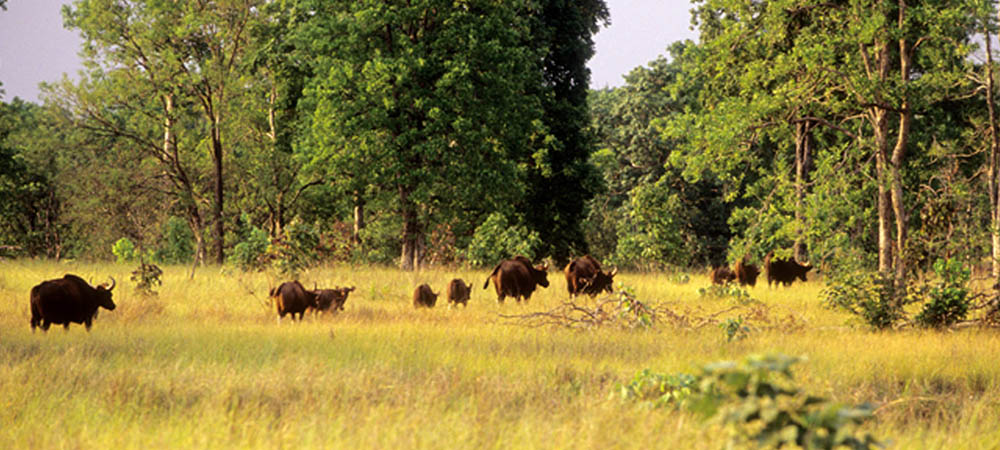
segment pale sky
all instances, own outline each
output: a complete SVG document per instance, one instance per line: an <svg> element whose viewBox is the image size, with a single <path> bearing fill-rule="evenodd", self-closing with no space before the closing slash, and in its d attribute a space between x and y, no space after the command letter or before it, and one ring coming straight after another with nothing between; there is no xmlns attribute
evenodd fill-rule
<svg viewBox="0 0 1000 450"><path fill-rule="evenodd" d="M77 53L81 42L77 34L62 28L61 5L71 3L66 0L7 0L7 11L0 11L0 88L7 92L0 98L8 102L15 97L38 102L38 82L59 80L64 73L74 79L81 66ZM690 0L606 0L611 14L611 26L600 31L595 37L596 54L590 63L593 88L614 87L623 85L623 76L637 66L644 65L664 53L671 42L687 39L696 39L696 34L690 28Z"/></svg>

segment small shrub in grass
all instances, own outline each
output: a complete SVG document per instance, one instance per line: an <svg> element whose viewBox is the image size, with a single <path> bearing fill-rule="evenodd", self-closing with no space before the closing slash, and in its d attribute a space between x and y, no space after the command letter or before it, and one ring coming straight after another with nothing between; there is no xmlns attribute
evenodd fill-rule
<svg viewBox="0 0 1000 450"><path fill-rule="evenodd" d="M850 407L835 404L823 398L805 394L796 386L790 369L800 358L780 355L751 356L740 362L723 361L705 365L700 375L663 375L644 370L635 376L631 382L617 387L618 396L625 401L634 401L656 408L685 408L722 424L730 435L729 447L756 447L773 448L786 447L817 449L850 448L855 449L870 449L881 445L870 434L858 432L857 427L873 416L870 406Z"/></svg>
<svg viewBox="0 0 1000 450"><path fill-rule="evenodd" d="M679 408L683 406L685 401L690 398L697 388L697 378L689 374L657 374L648 369L639 372L628 384L617 384L614 391L621 400L637 402L649 408Z"/></svg>
<svg viewBox="0 0 1000 450"><path fill-rule="evenodd" d="M829 308L843 310L860 317L866 324L875 329L888 329L904 318L905 290L897 287L894 278L890 275L861 271L853 271L834 275L827 288L823 289L824 303Z"/></svg>
<svg viewBox="0 0 1000 450"><path fill-rule="evenodd" d="M936 283L925 290L927 299L921 311L915 318L916 322L923 326L933 328L941 328L951 326L965 318L969 309L969 291L967 287L971 272L956 259L950 258L946 260L938 259L933 265L933 270L937 277Z"/></svg>
<svg viewBox="0 0 1000 450"><path fill-rule="evenodd" d="M744 320L742 316L735 319L729 318L718 325L720 326L727 338L727 342L731 342L744 339L749 336L750 328L748 325L744 324Z"/></svg>
<svg viewBox="0 0 1000 450"><path fill-rule="evenodd" d="M140 260L140 265L135 271L131 272L131 281L136 282L136 291L144 295L155 296L154 287L162 285L161 277L163 273L159 267L153 264L148 264Z"/></svg>
<svg viewBox="0 0 1000 450"><path fill-rule="evenodd" d="M718 298L726 298L731 300L740 305L746 305L755 302L747 290L734 283L726 283L722 285L714 284L708 287L698 288L699 295L703 297Z"/></svg>

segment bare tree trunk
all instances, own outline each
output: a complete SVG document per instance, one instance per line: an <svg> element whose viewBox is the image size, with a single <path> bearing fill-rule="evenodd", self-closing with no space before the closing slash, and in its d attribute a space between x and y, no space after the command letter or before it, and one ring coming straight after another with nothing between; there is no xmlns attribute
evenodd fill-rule
<svg viewBox="0 0 1000 450"><path fill-rule="evenodd" d="M995 283L1000 281L1000 181L998 181L998 165L1000 165L1000 139L995 108L994 91L994 69L992 57L991 38L988 25L984 27L987 68L986 87L986 98L989 115L990 137L991 135L988 169L989 194L991 209L992 266L992 276Z"/></svg>
<svg viewBox="0 0 1000 450"><path fill-rule="evenodd" d="M401 270L410 271L419 269L420 257L419 243L422 237L421 230L418 221L416 206L409 201L409 192L401 186L400 190L403 225L402 250L400 266Z"/></svg>
<svg viewBox="0 0 1000 450"><path fill-rule="evenodd" d="M224 228L223 211L224 190L223 181L223 153L221 133L221 119L217 113L212 116L213 121L211 133L212 147L212 154L214 166L214 201L213 217L215 225L214 253L216 263L220 265L224 263L224 240L225 232Z"/></svg>
<svg viewBox="0 0 1000 450"><path fill-rule="evenodd" d="M890 161L891 189L892 206L896 224L896 263L895 272L897 284L902 287L905 283L907 261L908 215L903 199L904 189L901 171L906 151L913 116L909 100L904 97L901 107L897 137ZM901 84L905 85L909 83L912 60L911 50L905 35L899 39L900 77ZM906 6L905 0L899 0L898 26L902 30L905 24Z"/></svg>
<svg viewBox="0 0 1000 450"><path fill-rule="evenodd" d="M879 109L873 112L875 128L876 176L878 186L877 193L878 235L878 261L879 273L888 274L892 271L893 263L893 250L892 235L890 223L891 219L891 201L889 191L887 187L888 180L887 167L887 149L888 145L887 132L887 116L885 110Z"/></svg>
<svg viewBox="0 0 1000 450"><path fill-rule="evenodd" d="M360 193L356 193L354 201L354 220L352 236L352 242L355 244L361 244L360 232L365 226L364 210L365 206L365 202Z"/></svg>

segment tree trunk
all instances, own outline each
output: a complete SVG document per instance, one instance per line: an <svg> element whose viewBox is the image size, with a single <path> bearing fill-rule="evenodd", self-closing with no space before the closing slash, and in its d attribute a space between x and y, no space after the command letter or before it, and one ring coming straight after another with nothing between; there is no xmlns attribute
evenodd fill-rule
<svg viewBox="0 0 1000 450"><path fill-rule="evenodd" d="M878 232L878 264L879 272L886 275L891 273L893 265L893 250L891 226L891 202L889 190L887 186L888 181L887 166L888 141L887 134L888 130L887 113L884 109L873 108L872 112L875 138L877 194Z"/></svg>
<svg viewBox="0 0 1000 450"><path fill-rule="evenodd" d="M420 250L419 245L422 235L419 223L416 208L409 200L409 193L406 189L401 187L400 190L401 205L403 218L403 226L402 249L400 268L405 271L410 271L419 269L420 257Z"/></svg>
<svg viewBox="0 0 1000 450"><path fill-rule="evenodd" d="M804 243L803 231L805 227L803 210L805 205L806 186L808 182L808 170L811 163L811 143L810 134L813 126L811 122L806 121L796 123L796 147L795 164L796 168L795 181L796 196L795 205L795 219L796 223L795 240L793 246L793 257L798 261L807 261L808 257Z"/></svg>
<svg viewBox="0 0 1000 450"><path fill-rule="evenodd" d="M987 72L986 83L986 98L989 116L990 135L991 137L988 170L989 195L991 208L992 276L995 283L1000 282L1000 181L998 181L998 166L1000 162L1000 136L998 136L998 127L995 109L994 92L994 71L992 57L991 38L988 26L984 26L985 33L986 63Z"/></svg>
<svg viewBox="0 0 1000 450"><path fill-rule="evenodd" d="M895 273L897 285L904 286L906 276L908 237L908 214L903 200L904 190L901 171L903 166L913 116L910 102L904 97L901 107L897 137L890 161L891 189L891 196L896 228L896 269ZM908 41L905 36L899 39L900 81L903 86L909 83L912 62L911 51ZM900 30L904 29L906 10L906 0L899 0L899 12L898 25Z"/></svg>
<svg viewBox="0 0 1000 450"><path fill-rule="evenodd" d="M359 193L356 193L354 200L354 220L352 236L352 242L355 244L361 244L360 232L365 226L364 210L365 206L365 202Z"/></svg>
<svg viewBox="0 0 1000 450"><path fill-rule="evenodd" d="M212 128L211 132L212 148L212 154L214 166L214 203L213 216L215 227L214 252L216 263L220 265L224 263L224 238L225 234L223 216L223 200L224 196L223 175L223 153L221 133L221 119L217 113L212 118Z"/></svg>

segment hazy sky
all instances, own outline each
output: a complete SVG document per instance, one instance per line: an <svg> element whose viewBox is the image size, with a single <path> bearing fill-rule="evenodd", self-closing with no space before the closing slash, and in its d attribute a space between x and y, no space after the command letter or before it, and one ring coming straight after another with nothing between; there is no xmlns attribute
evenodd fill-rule
<svg viewBox="0 0 1000 450"><path fill-rule="evenodd" d="M62 28L61 5L71 2L64 0L7 0L7 11L0 11L0 82L5 93L3 99L9 101L16 96L26 100L37 101L39 81L57 81L65 73L74 79L80 67L78 53L80 40L77 34ZM622 77L637 66L644 65L666 51L666 47L674 41L695 38L695 33L689 29L691 5L688 0L606 0L611 14L611 26L600 31L595 37L596 54L590 63L592 74L592 87L620 86L623 82Z"/></svg>

